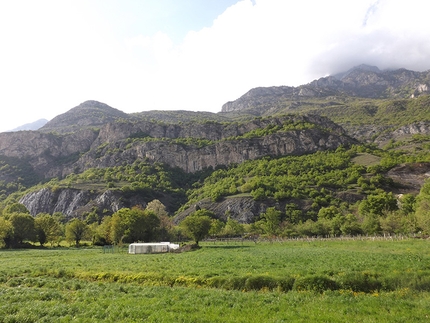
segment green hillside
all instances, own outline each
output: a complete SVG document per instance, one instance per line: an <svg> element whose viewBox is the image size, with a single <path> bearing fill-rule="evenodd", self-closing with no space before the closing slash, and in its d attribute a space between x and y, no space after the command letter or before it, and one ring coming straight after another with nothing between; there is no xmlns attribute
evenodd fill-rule
<svg viewBox="0 0 430 323"><path fill-rule="evenodd" d="M192 239L194 234L179 224L186 218L208 220L211 224L206 236L218 237L235 236L269 237L326 236L384 234L423 235L430 234L427 199L429 194L427 178L430 171L430 95L415 85L427 81L428 74L402 70L391 72L357 71L348 75L349 81L322 79L300 87L259 88L251 90L236 101L228 102L220 113L180 111L149 111L128 115L101 102L87 101L54 119L39 132L20 132L0 135L0 244L10 246L43 238L40 221L48 214L62 229L61 237L67 237L67 226L81 224L94 243L119 243L137 236L130 233L138 221L155 221L150 235L142 229L142 240L157 238L165 240L183 237ZM350 81L358 74L385 81L383 89L370 84ZM34 228L25 235L19 234L21 221L30 221ZM29 209L19 202L25 200Z"/></svg>

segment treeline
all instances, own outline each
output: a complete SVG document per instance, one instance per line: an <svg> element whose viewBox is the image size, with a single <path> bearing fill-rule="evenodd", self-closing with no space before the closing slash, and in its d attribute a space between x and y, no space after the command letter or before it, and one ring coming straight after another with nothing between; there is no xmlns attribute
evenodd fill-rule
<svg viewBox="0 0 430 323"><path fill-rule="evenodd" d="M193 240L196 244L208 237L246 237L256 239L260 237L324 237L370 235L410 235L417 234L430 235L430 180L422 188L417 197L409 194L398 197L380 190L350 208L337 207L333 205L320 208L315 219L293 221L298 217L293 214L299 212L292 204L283 212L273 207L267 208L253 224L242 224L229 217L226 222L218 219L213 212L205 209L197 210L187 217L178 225L174 225L163 204L157 200L150 201L145 209L139 207L123 208L111 215L99 218L92 212L84 219L77 218L67 219L61 214L39 214L33 218L23 204L15 203L3 209L0 218L0 245L5 248L24 246L31 242L36 242L43 246L47 244L54 246L65 240L71 245L79 246L83 240L88 241L95 245L119 244L135 242L168 241L178 241Z"/></svg>
<svg viewBox="0 0 430 323"><path fill-rule="evenodd" d="M74 218L68 219L61 213L48 214L44 213L38 214L33 218L25 206L19 203L13 203L2 210L0 217L0 246L7 248L27 246L31 243L37 243L41 246L47 245L56 246L65 241L72 245L79 246L82 241L89 241L95 245L118 244L139 241L151 241L170 240L174 234L173 225L163 204L157 200L148 203L145 209L139 207L123 208L111 215L99 219L95 212L90 212L85 218Z"/></svg>

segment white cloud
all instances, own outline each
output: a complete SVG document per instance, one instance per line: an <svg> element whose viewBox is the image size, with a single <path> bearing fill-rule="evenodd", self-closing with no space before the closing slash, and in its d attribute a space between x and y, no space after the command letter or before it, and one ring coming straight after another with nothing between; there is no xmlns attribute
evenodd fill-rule
<svg viewBox="0 0 430 323"><path fill-rule="evenodd" d="M362 63L373 64L383 69L390 68L406 68L420 71L430 69L430 63L428 59L430 53L430 44L425 40L430 38L430 30L426 27L427 5L426 1L416 0L409 1L387 0L381 0L370 4L362 25L349 25L343 32L332 35L335 46L327 47L318 58L324 63L319 65L316 59L311 66L316 71L325 71L329 73L335 73Z"/></svg>
<svg viewBox="0 0 430 323"><path fill-rule="evenodd" d="M104 1L5 0L0 3L0 35L2 50L0 54L0 106L3 111L8 111L11 117L0 119L0 131L44 117L51 118L89 99L99 100L126 112L133 112L155 109L176 109L220 111L223 103L237 98L253 87L279 85L296 86L325 75L340 72L360 63L374 64L382 68L396 68L403 67L416 70L430 69L430 30L427 26L427 1L423 0L325 0L286 1L282 0L243 0L230 7L207 27L197 31L190 31L181 42L161 30L148 35L138 19L147 19L144 12L122 13L118 19L111 19L115 12L106 17L96 4L103 5ZM132 16L135 23L144 29L131 30L132 23L124 27L125 16ZM109 1L117 9L121 2Z"/></svg>

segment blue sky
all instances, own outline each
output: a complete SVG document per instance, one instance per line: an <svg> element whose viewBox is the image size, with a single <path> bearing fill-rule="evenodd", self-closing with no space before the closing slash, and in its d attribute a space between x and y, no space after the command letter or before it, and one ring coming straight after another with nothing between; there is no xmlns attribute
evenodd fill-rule
<svg viewBox="0 0 430 323"><path fill-rule="evenodd" d="M180 43L189 31L198 31L206 27L210 27L215 19L225 11L229 7L237 3L239 0L128 0L124 1L112 0L98 0L89 2L90 8L101 15L107 24L115 26L114 32L117 36L126 38L130 35L141 35L150 36L160 32L167 34L176 46Z"/></svg>
<svg viewBox="0 0 430 323"><path fill-rule="evenodd" d="M3 113L0 122L0 131L5 131L41 118L51 119L87 100L98 100L127 113L151 110L186 110L219 112L224 103L238 98L253 87L262 86L299 85L327 75L337 73L363 63L376 65L380 68L405 68L421 71L430 69L430 30L427 17L430 3L426 0L142 0L1 0L0 8L0 106Z"/></svg>

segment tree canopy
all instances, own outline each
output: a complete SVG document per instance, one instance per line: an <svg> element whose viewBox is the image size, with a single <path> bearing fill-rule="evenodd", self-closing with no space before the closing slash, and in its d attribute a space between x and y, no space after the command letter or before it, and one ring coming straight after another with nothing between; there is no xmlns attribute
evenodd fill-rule
<svg viewBox="0 0 430 323"><path fill-rule="evenodd" d="M212 223L212 219L214 215L211 211L205 209L201 209L194 212L188 216L182 221L180 225L184 230L194 241L198 245L201 240L205 238L208 234Z"/></svg>

